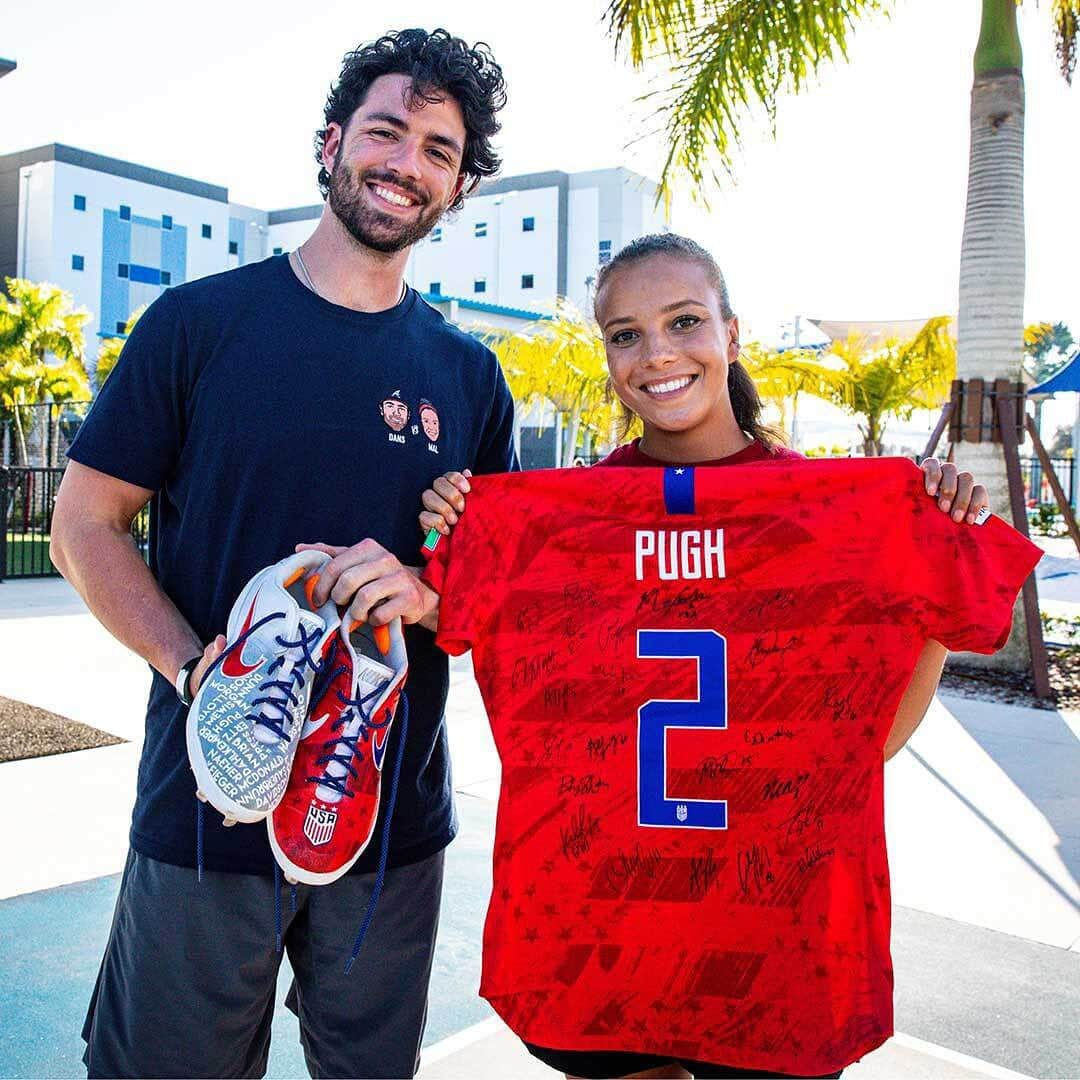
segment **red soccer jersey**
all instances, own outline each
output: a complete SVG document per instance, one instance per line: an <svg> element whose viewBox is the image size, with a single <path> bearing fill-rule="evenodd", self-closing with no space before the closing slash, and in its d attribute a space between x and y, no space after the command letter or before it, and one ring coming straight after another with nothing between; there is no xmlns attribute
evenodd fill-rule
<svg viewBox="0 0 1080 1080"><path fill-rule="evenodd" d="M516 1033L528 1042L561 1050L628 1050L808 1076L835 1071L882 1043L893 1032L889 886L883 823L883 746L925 640L932 638L955 650L993 651L1007 639L1016 592L1042 553L997 517L978 527L953 523L924 492L922 474L904 459L811 462L783 458L746 467L562 470L474 478L465 515L427 568L428 579L442 594L438 642L454 655L469 647L502 763L492 894L485 930L481 992Z"/></svg>

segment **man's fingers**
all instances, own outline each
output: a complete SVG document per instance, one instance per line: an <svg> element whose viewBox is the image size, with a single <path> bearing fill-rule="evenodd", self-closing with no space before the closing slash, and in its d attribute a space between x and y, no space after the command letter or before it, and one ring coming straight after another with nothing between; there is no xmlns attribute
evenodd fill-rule
<svg viewBox="0 0 1080 1080"><path fill-rule="evenodd" d="M346 547L337 545L330 545L323 543L298 543L293 550L297 553L304 551L318 551L329 555L332 557L339 555L348 550Z"/></svg>
<svg viewBox="0 0 1080 1080"><path fill-rule="evenodd" d="M210 643L205 646L202 658L192 671L188 686L192 696L196 692L204 679L207 671L223 652L227 644L227 640L224 635L218 635Z"/></svg>
<svg viewBox="0 0 1080 1080"><path fill-rule="evenodd" d="M922 462L921 467L924 473L925 481L925 489L927 493L932 496L936 495L941 477L941 466L939 461L935 458L927 458Z"/></svg>
<svg viewBox="0 0 1080 1080"><path fill-rule="evenodd" d="M354 567L375 563L384 558L394 558L380 545L369 538L349 548L336 549L338 553L319 571L318 581L312 595L313 602L321 607L332 596L338 604L347 604L352 594L350 591L343 599L338 599L339 593L338 586L341 576ZM376 574L369 574L366 581Z"/></svg>

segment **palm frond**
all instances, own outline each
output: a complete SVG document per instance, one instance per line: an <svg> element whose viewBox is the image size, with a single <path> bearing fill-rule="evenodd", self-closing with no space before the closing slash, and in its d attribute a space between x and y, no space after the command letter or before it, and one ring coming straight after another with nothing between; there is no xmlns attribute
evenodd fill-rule
<svg viewBox="0 0 1080 1080"><path fill-rule="evenodd" d="M658 108L664 118L670 147L661 178L662 187L668 188L674 173L685 173L697 188L714 175L713 161L730 174L741 127L761 107L774 127L778 101L785 93L800 93L822 65L847 56L849 35L859 20L891 10L893 0L697 0L616 0L609 10L617 42L629 40L630 59L638 68L666 53L671 68L667 88L659 92Z"/></svg>

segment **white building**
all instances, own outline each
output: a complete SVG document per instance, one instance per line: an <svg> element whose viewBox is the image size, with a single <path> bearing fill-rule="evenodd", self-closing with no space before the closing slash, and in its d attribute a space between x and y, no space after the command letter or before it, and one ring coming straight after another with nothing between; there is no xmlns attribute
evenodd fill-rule
<svg viewBox="0 0 1080 1080"><path fill-rule="evenodd" d="M121 334L131 312L156 298L164 288L291 250L312 234L323 203L271 212L229 202L227 188L57 144L48 145L0 157L0 274L51 282L67 290L94 316L87 328L88 353L95 354L94 340ZM654 184L623 168L573 174L550 172L507 178L486 184L414 251L407 273L408 281L456 322L467 327L477 322L522 326L562 295L587 308L597 267L631 238L664 228Z"/></svg>
<svg viewBox="0 0 1080 1080"><path fill-rule="evenodd" d="M483 184L458 214L450 215L414 251L408 270L409 282L422 292L492 303L513 308L545 308L558 296L565 296L582 309L589 308L597 268L629 241L646 233L664 231L665 220L654 183L622 167L581 173L547 172L510 177Z"/></svg>

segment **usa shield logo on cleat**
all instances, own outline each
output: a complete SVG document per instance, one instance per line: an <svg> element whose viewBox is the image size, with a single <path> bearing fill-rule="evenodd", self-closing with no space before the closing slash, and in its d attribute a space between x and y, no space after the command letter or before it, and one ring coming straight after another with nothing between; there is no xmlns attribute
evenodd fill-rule
<svg viewBox="0 0 1080 1080"><path fill-rule="evenodd" d="M336 811L320 807L316 803L312 803L309 807L304 826L304 833L310 841L313 846L320 846L329 842L332 838L338 815Z"/></svg>

